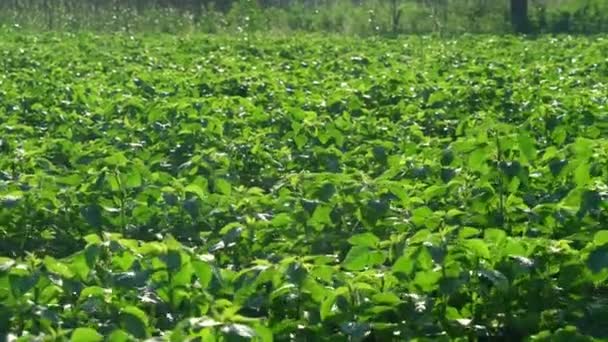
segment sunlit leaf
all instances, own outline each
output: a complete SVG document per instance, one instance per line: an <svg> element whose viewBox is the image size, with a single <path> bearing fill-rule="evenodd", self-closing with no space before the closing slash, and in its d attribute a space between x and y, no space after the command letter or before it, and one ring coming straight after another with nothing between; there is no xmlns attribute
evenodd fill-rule
<svg viewBox="0 0 608 342"><path fill-rule="evenodd" d="M96 342L103 341L103 336L96 331L96 330L89 328L77 328L72 333L70 341L79 342L81 341L84 342Z"/></svg>

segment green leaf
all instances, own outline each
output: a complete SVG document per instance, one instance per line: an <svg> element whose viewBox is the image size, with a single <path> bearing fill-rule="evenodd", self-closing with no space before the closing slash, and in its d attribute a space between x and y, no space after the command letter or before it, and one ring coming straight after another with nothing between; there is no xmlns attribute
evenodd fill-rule
<svg viewBox="0 0 608 342"><path fill-rule="evenodd" d="M10 273L8 279L9 277L9 282L12 294L16 298L20 297L32 289L38 280L38 276L34 275L24 274L16 274Z"/></svg>
<svg viewBox="0 0 608 342"><path fill-rule="evenodd" d="M449 98L449 94L441 90L440 90L433 92L429 97L428 101L428 105L432 105L440 103L445 101Z"/></svg>
<svg viewBox="0 0 608 342"><path fill-rule="evenodd" d="M485 164L489 156L486 148L477 148L469 155L468 164L467 162L468 167L472 169L474 171L481 171L485 169Z"/></svg>
<svg viewBox="0 0 608 342"><path fill-rule="evenodd" d="M320 317L322 321L324 321L331 317L337 311L337 307L334 305L336 302L337 296L334 294L330 294L329 296L325 298L321 304L320 309Z"/></svg>
<svg viewBox="0 0 608 342"><path fill-rule="evenodd" d="M88 276L90 272L90 268L87 264L86 259L84 252L79 252L73 259L73 260L70 265L70 269L76 274L77 274L80 279L85 280Z"/></svg>
<svg viewBox="0 0 608 342"><path fill-rule="evenodd" d="M465 239L478 235L480 232L480 230L475 228L469 227L462 227L458 232L459 238L464 239Z"/></svg>
<svg viewBox="0 0 608 342"><path fill-rule="evenodd" d="M433 214L432 210L428 207L424 206L425 207L420 207L413 210L412 213L411 221L418 226L426 226L428 221L433 215Z"/></svg>
<svg viewBox="0 0 608 342"><path fill-rule="evenodd" d="M503 243L507 238L507 234L504 230L495 228L486 228L484 231L484 239L496 245L499 245Z"/></svg>
<svg viewBox="0 0 608 342"><path fill-rule="evenodd" d="M313 214L309 222L312 226L318 229L322 229L323 227L332 223L330 213L331 215L332 208L327 205L317 205Z"/></svg>
<svg viewBox="0 0 608 342"><path fill-rule="evenodd" d="M504 254L508 255L517 256L522 256L526 254L526 247L524 243L520 240L512 239L508 239L505 244L503 248L503 250Z"/></svg>
<svg viewBox="0 0 608 342"><path fill-rule="evenodd" d="M221 194L229 196L231 193L231 184L226 180L221 178L217 178L214 182L214 185L216 192L222 193Z"/></svg>
<svg viewBox="0 0 608 342"><path fill-rule="evenodd" d="M195 271L191 263L186 263L179 268L179 270L173 274L172 279L171 286L176 287L185 286L189 286Z"/></svg>
<svg viewBox="0 0 608 342"><path fill-rule="evenodd" d="M128 342L132 341L132 340L127 332L126 332L122 330L118 329L113 331L110 335L107 340L107 342Z"/></svg>
<svg viewBox="0 0 608 342"><path fill-rule="evenodd" d="M47 255L44 259L44 264L48 270L52 272L65 278L73 278L74 274L70 268L66 265L59 261Z"/></svg>
<svg viewBox="0 0 608 342"><path fill-rule="evenodd" d="M413 272L414 268L414 260L408 255L403 255L397 259L393 265L392 270L393 272L398 273L402 273L406 275L410 275Z"/></svg>
<svg viewBox="0 0 608 342"><path fill-rule="evenodd" d="M583 187L587 185L589 183L590 179L590 164L587 162L582 162L581 160L581 162L575 170L574 174L574 178L575 182L578 187Z"/></svg>
<svg viewBox="0 0 608 342"><path fill-rule="evenodd" d="M608 230L603 230L596 232L594 236L594 243L598 246L600 246L608 243ZM0 264L1 265L1 261ZM1 270L1 266L0 267Z"/></svg>
<svg viewBox="0 0 608 342"><path fill-rule="evenodd" d="M203 189L200 185L192 183L193 184L190 184L184 188L184 191L188 193L188 192L196 194L199 198L204 199L205 197L205 193Z"/></svg>
<svg viewBox="0 0 608 342"><path fill-rule="evenodd" d="M427 201L429 201L437 197L442 196L445 194L447 187L442 185L431 185L424 190L423 194L423 198Z"/></svg>
<svg viewBox="0 0 608 342"><path fill-rule="evenodd" d="M518 135L518 139L519 147L522 157L522 163L531 163L536 160L537 155L537 151L535 145L535 141L527 132L523 132Z"/></svg>
<svg viewBox="0 0 608 342"><path fill-rule="evenodd" d="M107 290L101 287L97 286L91 286L83 289L80 294L80 300L84 300L89 298L92 297L104 297L107 293L111 291L112 290Z"/></svg>
<svg viewBox="0 0 608 342"><path fill-rule="evenodd" d="M108 178L106 178L110 186L110 188L113 192L117 192L121 191L121 184L119 176L117 173L113 173L110 175L106 177Z"/></svg>
<svg viewBox="0 0 608 342"><path fill-rule="evenodd" d="M308 141L308 139L306 135L304 134L299 134L294 137L294 142L295 142L298 149L302 149L306 144Z"/></svg>
<svg viewBox="0 0 608 342"><path fill-rule="evenodd" d="M83 179L80 175L76 174L71 174L73 175L67 175L63 177L57 177L56 180L59 183L66 185L72 186L76 186L83 183Z"/></svg>
<svg viewBox="0 0 608 342"><path fill-rule="evenodd" d="M103 341L103 336L93 329L89 328L77 328L72 333L70 341L77 342L98 342Z"/></svg>
<svg viewBox="0 0 608 342"><path fill-rule="evenodd" d="M371 250L365 246L353 246L348 253L345 258L343 262L343 266L347 269L353 271L359 271L364 269L368 266L370 257Z"/></svg>
<svg viewBox="0 0 608 342"><path fill-rule="evenodd" d="M438 286L439 281L441 278L441 273L433 270L423 271L417 272L414 278L414 284L419 287L422 291L426 292L430 292L435 290Z"/></svg>
<svg viewBox="0 0 608 342"><path fill-rule="evenodd" d="M278 298L280 298L295 291L298 287L294 284L292 283L288 283L279 287L271 293L269 297L271 301L273 301Z"/></svg>
<svg viewBox="0 0 608 342"><path fill-rule="evenodd" d="M97 263L97 261L101 252L101 249L99 245L88 245L85 249L84 255L85 257L86 263L89 268L93 268Z"/></svg>
<svg viewBox="0 0 608 342"><path fill-rule="evenodd" d="M386 259L386 253L382 251L376 250L372 250L370 253L368 264L369 266L373 266L380 265L384 263Z"/></svg>
<svg viewBox="0 0 608 342"><path fill-rule="evenodd" d="M582 160L586 160L590 158L593 154L594 148L594 142L593 140L578 136L571 146L574 153L577 157L576 159Z"/></svg>
<svg viewBox="0 0 608 342"><path fill-rule="evenodd" d="M553 334L548 340L559 342L591 342L595 340L588 336L586 336L582 333L581 333L577 327L572 325L567 325L569 326L561 327L556 330Z"/></svg>
<svg viewBox="0 0 608 342"><path fill-rule="evenodd" d="M142 181L141 174L136 170L130 170L132 171L127 174L126 181L126 187L129 188L137 188L141 186L142 185Z"/></svg>
<svg viewBox="0 0 608 342"><path fill-rule="evenodd" d="M275 215L271 221L270 224L274 227L280 228L288 226L292 221L291 216L287 213L280 213L276 215Z"/></svg>
<svg viewBox="0 0 608 342"><path fill-rule="evenodd" d="M474 253L477 257L485 258L486 259L490 259L490 251L487 244L482 240L480 239L468 239L463 242L464 247L469 251Z"/></svg>
<svg viewBox="0 0 608 342"><path fill-rule="evenodd" d="M86 234L83 238L87 243L88 244L100 244L102 241L98 234L89 234L87 236Z"/></svg>
<svg viewBox="0 0 608 342"><path fill-rule="evenodd" d="M256 337L258 338L260 342L272 342L273 340L273 334L272 330L262 324L258 324L254 326L254 328Z"/></svg>
<svg viewBox="0 0 608 342"><path fill-rule="evenodd" d="M380 240L377 236L372 233L367 232L369 233L364 233L355 235L348 239L348 241L351 245L360 246L364 246L368 247L373 248L377 247L380 242Z"/></svg>
<svg viewBox="0 0 608 342"><path fill-rule="evenodd" d="M71 258L73 260L69 265L70 270L76 274L82 279L85 280L88 276L91 269L95 267L98 257L100 253L100 246L93 244L86 246L84 251L79 252Z"/></svg>
<svg viewBox="0 0 608 342"><path fill-rule="evenodd" d="M205 262L196 260L198 261L192 261L192 265L195 273L198 278L201 288L206 289L209 285L212 279L213 275L213 271L212 267Z"/></svg>
<svg viewBox="0 0 608 342"><path fill-rule="evenodd" d="M362 270L366 267L369 260L369 256L370 250L367 246L355 246L350 249L343 262L344 267L350 270Z"/></svg>
<svg viewBox="0 0 608 342"><path fill-rule="evenodd" d="M121 327L127 331L130 334L139 339L143 339L149 337L148 330L148 319L147 315L143 311L136 307L132 306L128 306L121 309L120 317Z"/></svg>
<svg viewBox="0 0 608 342"><path fill-rule="evenodd" d="M107 157L104 159L105 163L111 166L126 166L128 162L128 160L122 152L117 152L111 156Z"/></svg>
<svg viewBox="0 0 608 342"><path fill-rule="evenodd" d="M395 306L401 303L401 299L396 294L388 292L383 292L385 293L381 293L375 294L372 298L372 300L377 304L387 304L393 306Z"/></svg>

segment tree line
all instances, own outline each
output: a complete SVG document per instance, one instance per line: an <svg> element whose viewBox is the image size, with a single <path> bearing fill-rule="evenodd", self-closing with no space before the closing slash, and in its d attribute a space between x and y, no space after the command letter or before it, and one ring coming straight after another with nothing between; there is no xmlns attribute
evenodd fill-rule
<svg viewBox="0 0 608 342"><path fill-rule="evenodd" d="M362 8L370 9L369 21L382 15L388 24L386 31L398 34L402 29L405 18L410 15L409 21L416 20L414 16L424 14L434 23L432 27L437 28L456 19L468 20L470 26L475 27L477 20L494 15L493 20L502 16L514 32L525 33L549 26L548 31L571 31L575 28L580 31L600 31L608 29L608 2L604 0L572 0L569 4L576 3L575 10L571 8L564 10L559 7L564 1L556 0L0 0L0 9L5 23L10 18L28 18L36 15L43 20L48 28L55 28L59 21L77 17L85 13L92 18L98 18L107 13L128 13L133 16L140 15L151 10L170 10L180 15L189 15L195 24L208 20L207 14L227 15L235 8L252 8L257 11L281 10L289 16L288 20L305 15L297 12L317 13L319 9L341 11L343 16L360 13ZM372 11L379 8L383 9L381 14ZM590 23L595 26L589 30ZM534 18L529 14L532 9ZM297 28L297 24L289 24Z"/></svg>

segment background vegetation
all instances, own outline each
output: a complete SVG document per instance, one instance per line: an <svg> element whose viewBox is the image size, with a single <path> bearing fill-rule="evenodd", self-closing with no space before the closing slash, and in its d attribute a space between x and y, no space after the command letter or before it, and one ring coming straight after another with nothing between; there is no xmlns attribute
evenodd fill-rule
<svg viewBox="0 0 608 342"><path fill-rule="evenodd" d="M270 0L6 0L0 1L0 25L59 30L97 30L163 32L169 33L186 32L227 33L265 31L288 32L296 31L333 32L368 36L382 34L433 33L454 34L466 32L477 33L507 33L512 31L510 6L517 0ZM524 3L528 2L528 21L521 24L519 30L534 33L584 33L588 34L604 32L608 29L608 2L601 0L519 0Z"/></svg>

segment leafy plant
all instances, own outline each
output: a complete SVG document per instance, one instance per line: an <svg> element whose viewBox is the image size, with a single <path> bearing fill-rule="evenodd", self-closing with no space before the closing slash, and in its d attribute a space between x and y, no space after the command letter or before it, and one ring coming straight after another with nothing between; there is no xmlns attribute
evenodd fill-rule
<svg viewBox="0 0 608 342"><path fill-rule="evenodd" d="M2 75L0 90L0 334L22 341L34 339L93 341L117 341L156 338L172 340L270 340L513 339L606 339L608 260L608 148L606 39L576 37L525 39L509 37L462 37L454 40L420 37L389 40L297 35L291 38L195 36L184 37L75 34L28 34L8 32L0 42Z"/></svg>

